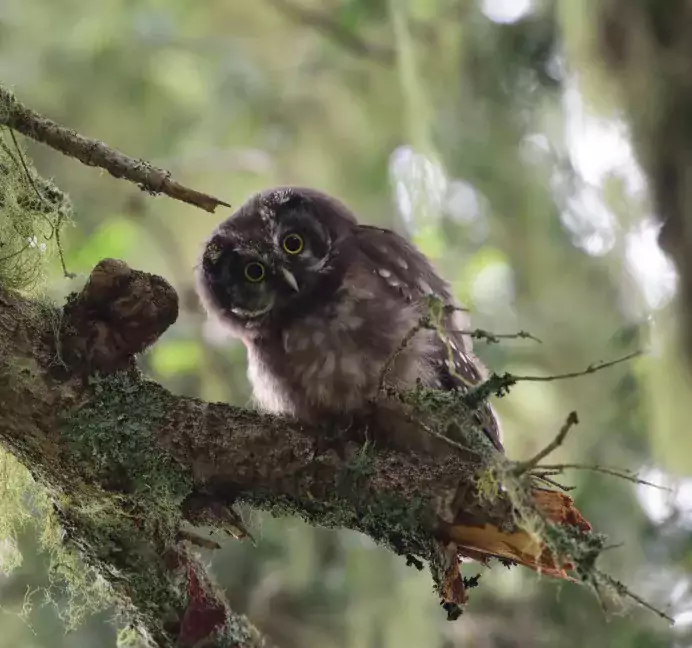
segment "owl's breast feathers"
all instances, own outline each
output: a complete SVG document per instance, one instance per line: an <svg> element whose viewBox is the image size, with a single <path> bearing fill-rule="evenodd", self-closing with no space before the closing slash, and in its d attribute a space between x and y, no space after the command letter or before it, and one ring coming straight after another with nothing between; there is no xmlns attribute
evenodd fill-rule
<svg viewBox="0 0 692 648"><path fill-rule="evenodd" d="M386 375L387 385L400 390L413 389L418 384L437 389L464 389L482 379L472 355L465 353L465 338L458 330L466 322L462 312L450 312L443 340L438 331L422 329L402 348L402 342L427 313L428 296L421 294L409 297L396 290L383 289L383 283L389 278L367 264L355 263L346 272L340 286L329 300L297 318L272 337L254 341L249 348L249 374L255 396L262 408L272 412L290 414L307 421L317 421L333 414L353 412L363 408L378 393L385 364L393 358ZM481 425L496 446L501 449L495 417L489 407L484 406L475 413Z"/></svg>
<svg viewBox="0 0 692 648"><path fill-rule="evenodd" d="M249 375L257 399L262 407L274 412L289 413L306 420L318 420L324 416L359 410L377 394L384 366L406 335L421 318L419 304L403 302L394 295L383 295L379 285L379 279L361 265L355 263L347 271L340 286L327 303L317 305L308 313L293 319L290 324L271 337L249 342ZM419 377L425 382L434 380L435 368L429 360L434 354L434 335L426 331L417 336L396 358L388 373L388 384L403 389L414 387Z"/></svg>

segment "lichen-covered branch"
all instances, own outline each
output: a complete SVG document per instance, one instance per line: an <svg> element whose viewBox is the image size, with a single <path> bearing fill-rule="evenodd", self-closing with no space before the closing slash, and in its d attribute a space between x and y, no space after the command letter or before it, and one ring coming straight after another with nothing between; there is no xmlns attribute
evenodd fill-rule
<svg viewBox="0 0 692 648"><path fill-rule="evenodd" d="M512 463L496 452L475 425L468 406L459 395L421 390L408 394L385 393L369 412L346 425L318 428L244 409L174 395L139 374L132 357L154 341L177 317L177 295L164 279L131 269L120 261L104 260L96 267L82 293L71 296L63 309L41 305L0 287L0 400L2 404L1 444L27 466L50 491L68 542L79 550L84 561L110 584L119 605L138 630L159 646L220 646L256 647L264 644L244 618L234 614L187 548L180 524L233 525L233 506L241 501L276 514L297 514L317 525L357 529L401 554L430 562L439 593L453 618L466 601L465 582L459 575L456 555L521 564L561 578L574 577L595 584L594 560L603 546L603 538L593 532L564 493L538 488L531 474L513 475Z"/></svg>
<svg viewBox="0 0 692 648"><path fill-rule="evenodd" d="M144 160L132 158L100 141L83 136L70 129L60 125L20 103L11 92L0 86L0 125L4 125L34 140L45 144L66 155L77 159L87 165L102 168L115 177L128 180L154 195L163 193L175 199L198 207L213 213L217 207L231 205L214 197L184 186L172 178L170 172L152 165Z"/></svg>

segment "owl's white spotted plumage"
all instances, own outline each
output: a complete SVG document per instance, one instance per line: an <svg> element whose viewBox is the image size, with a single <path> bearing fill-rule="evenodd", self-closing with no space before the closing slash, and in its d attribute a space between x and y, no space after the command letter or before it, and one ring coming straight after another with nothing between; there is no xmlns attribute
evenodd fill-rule
<svg viewBox="0 0 692 648"><path fill-rule="evenodd" d="M247 347L250 380L255 398L263 409L312 421L361 410L378 392L385 364L389 362L386 384L397 389L413 389L417 384L441 390L464 389L483 380L483 367L471 351L468 317L457 308L446 282L438 276L426 258L404 238L388 230L360 224L342 203L313 189L284 187L264 191L254 196L217 227L205 247L198 269L198 291L207 310L219 318ZM405 347L400 348L403 338L428 314L431 295L445 306L438 330L420 329ZM494 444L501 450L498 425L490 407L484 404L476 413L480 423Z"/></svg>

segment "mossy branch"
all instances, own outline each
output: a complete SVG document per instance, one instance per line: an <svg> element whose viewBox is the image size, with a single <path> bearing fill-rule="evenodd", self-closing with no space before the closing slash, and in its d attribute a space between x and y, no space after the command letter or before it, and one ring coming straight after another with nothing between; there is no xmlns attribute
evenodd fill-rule
<svg viewBox="0 0 692 648"><path fill-rule="evenodd" d="M402 555L429 562L438 591L450 618L457 618L467 600L465 580L459 575L458 554L487 563L493 559L521 564L559 578L599 583L593 563L606 542L581 516L565 493L535 487L531 479L512 473L512 463L495 450L477 426L463 395L420 390L407 394L384 393L363 420L329 430L222 404L174 395L138 374L133 359L177 319L178 295L163 278L133 270L120 261L105 260L96 266L82 292L71 296L62 310L38 304L0 286L0 399L3 404L0 444L21 461L50 493L68 546L79 551L84 563L107 583L117 604L140 634L159 646L217 646L257 647L265 643L244 617L234 614L186 545L196 537L181 530L183 522L241 529L232 509L240 501L276 514L298 515L315 525L358 530Z"/></svg>
<svg viewBox="0 0 692 648"><path fill-rule="evenodd" d="M0 86L0 124L8 127L38 142L44 143L54 149L87 165L102 168L115 177L128 180L153 195L162 194L213 213L218 206L231 207L228 203L214 197L187 187L174 180L170 172L152 165L144 160L132 158L100 141L83 136L70 129L60 125L20 103L10 91Z"/></svg>

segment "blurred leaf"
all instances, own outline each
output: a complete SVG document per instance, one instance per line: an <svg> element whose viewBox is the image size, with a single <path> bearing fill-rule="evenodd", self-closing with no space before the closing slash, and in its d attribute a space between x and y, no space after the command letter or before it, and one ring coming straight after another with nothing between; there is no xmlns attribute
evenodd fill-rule
<svg viewBox="0 0 692 648"><path fill-rule="evenodd" d="M195 340L175 339L171 340L165 339L158 342L149 353L151 365L155 372L163 378L171 378L178 375L197 372L203 364L203 351L200 343Z"/></svg>
<svg viewBox="0 0 692 648"><path fill-rule="evenodd" d="M424 254L432 259L438 259L442 257L447 248L441 228L438 227L436 223L422 225L417 229L413 239L414 243L419 247Z"/></svg>
<svg viewBox="0 0 692 648"><path fill-rule="evenodd" d="M383 20L386 16L387 11L386 0L343 0L339 8L338 15L338 22L345 28L351 31L355 31L365 23Z"/></svg>
<svg viewBox="0 0 692 648"><path fill-rule="evenodd" d="M499 249L489 246L484 246L458 264L457 265L460 269L458 276L452 282L455 294L464 303L468 303L471 299L472 290L474 282L484 271L496 265L507 266L509 262L507 256Z"/></svg>

